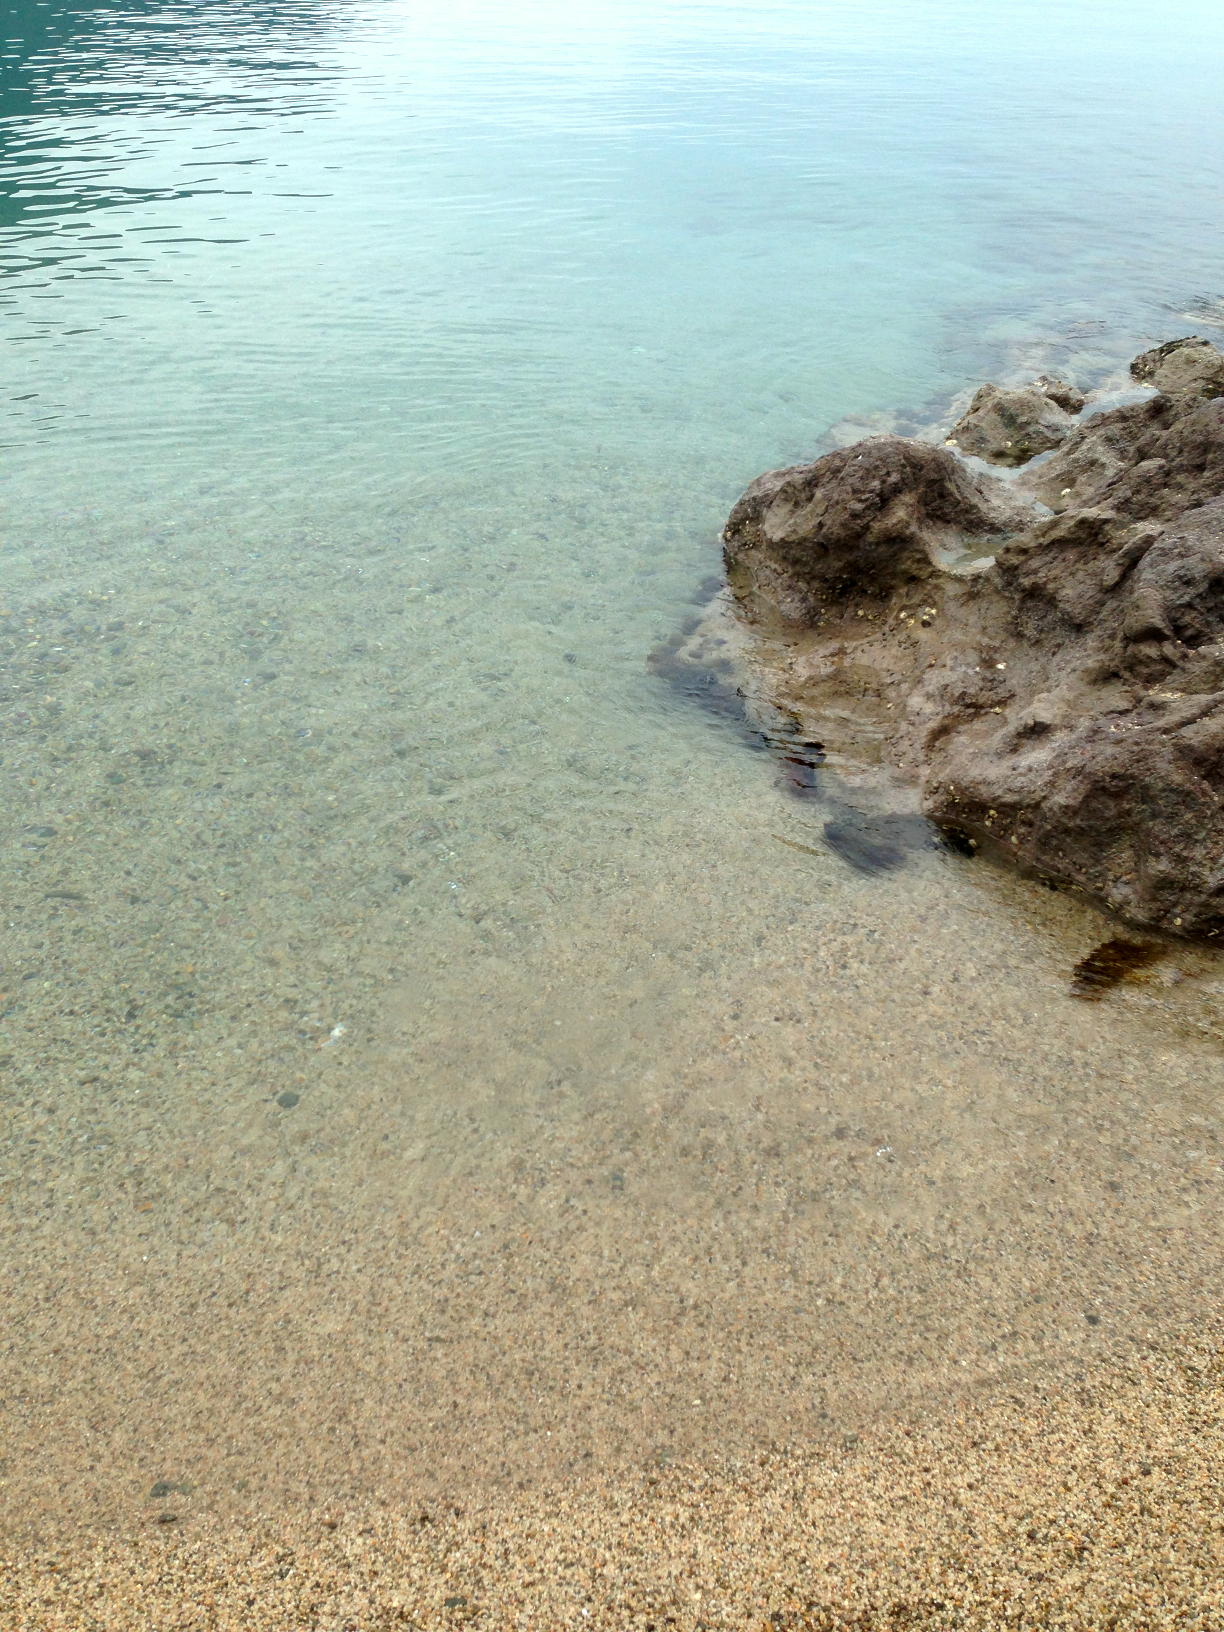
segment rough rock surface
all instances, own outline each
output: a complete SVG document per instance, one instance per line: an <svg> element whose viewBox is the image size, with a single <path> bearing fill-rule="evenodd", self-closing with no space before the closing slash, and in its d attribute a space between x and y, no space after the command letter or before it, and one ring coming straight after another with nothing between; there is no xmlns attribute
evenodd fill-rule
<svg viewBox="0 0 1224 1632"><path fill-rule="evenodd" d="M1209 340L1193 336L1165 343L1138 356L1131 364L1131 376L1139 382L1151 384L1166 395L1188 394L1207 399L1224 394L1224 356Z"/></svg>
<svg viewBox="0 0 1224 1632"><path fill-rule="evenodd" d="M1064 442L1075 426L1066 404L1077 399L1062 382L1054 381L1012 391L987 383L976 392L965 415L954 426L950 438L961 450L995 464L1016 467Z"/></svg>
<svg viewBox="0 0 1224 1632"><path fill-rule="evenodd" d="M838 751L874 759L914 780L927 816L1057 883L1087 894L1131 922L1207 940L1224 936L1224 397L1188 387L1099 415L1021 480L1055 515L998 479L972 474L946 450L882 437L756 481L734 508L724 533L726 567L739 614L756 632L750 687ZM1192 348L1197 379L1207 379L1224 357L1202 341ZM1186 344L1138 358L1136 372L1163 371Z"/></svg>
<svg viewBox="0 0 1224 1632"><path fill-rule="evenodd" d="M1170 398L1163 395L1092 418L1055 454L1022 478L1022 485L1053 510L1066 510L1093 504L1133 518L1169 519L1224 492L1224 395L1206 402L1191 394Z"/></svg>
<svg viewBox="0 0 1224 1632"><path fill-rule="evenodd" d="M1173 415L1172 403L1161 395L1087 418L1049 458L1038 461L1020 473L1017 486L1057 512L1084 504L1088 495L1098 490L1106 481L1133 462L1140 441L1166 427Z"/></svg>
<svg viewBox="0 0 1224 1632"><path fill-rule="evenodd" d="M983 554L1018 527L1025 510L1002 485L983 481L946 449L892 436L872 438L828 454L814 464L767 472L752 483L733 509L725 530L726 560L736 590L751 600L759 616L767 605L783 618L800 621L818 616L830 600L889 593L899 582L917 582L935 573L940 553L963 550L967 538L984 543Z"/></svg>
<svg viewBox="0 0 1224 1632"><path fill-rule="evenodd" d="M1086 405L1087 399L1086 394L1073 385L1052 375L1040 375L1034 383L1046 396L1070 414L1079 414Z"/></svg>

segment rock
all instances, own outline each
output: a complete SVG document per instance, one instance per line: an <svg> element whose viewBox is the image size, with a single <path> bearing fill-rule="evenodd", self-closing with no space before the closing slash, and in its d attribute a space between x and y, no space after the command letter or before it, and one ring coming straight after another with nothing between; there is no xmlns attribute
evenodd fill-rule
<svg viewBox="0 0 1224 1632"><path fill-rule="evenodd" d="M1050 457L1022 473L1017 485L1055 511L1089 503L1093 494L1132 460L1138 443L1153 430L1168 424L1173 410L1166 400L1159 397L1123 406L1087 419Z"/></svg>
<svg viewBox="0 0 1224 1632"><path fill-rule="evenodd" d="M998 714L985 699L958 711L927 764L923 803L931 818L968 833L1029 869L1090 895L1128 921L1211 939L1224 934L1224 877L1220 865L1224 832L1221 793L1224 782L1224 690L1186 696L1154 686L1114 684L1085 665L1042 699L1043 706L1032 712L1022 691L1005 698Z"/></svg>
<svg viewBox="0 0 1224 1632"><path fill-rule="evenodd" d="M952 429L951 440L965 452L996 464L1015 467L1061 444L1074 429L1074 420L1058 398L1047 393L1040 384L1010 391L988 383L978 390L965 414ZM1065 401L1075 399L1065 396L1068 388L1059 386Z"/></svg>
<svg viewBox="0 0 1224 1632"><path fill-rule="evenodd" d="M1204 402L1191 396L1181 399L1167 424L1155 426L1136 443L1129 461L1098 489L1091 500L1127 517L1169 519L1224 492L1224 396Z"/></svg>
<svg viewBox="0 0 1224 1632"><path fill-rule="evenodd" d="M1192 336L1163 344L1140 355L1131 364L1131 375L1138 382L1150 384L1166 395L1190 395L1208 399L1224 395L1224 355L1208 339Z"/></svg>
<svg viewBox="0 0 1224 1632"><path fill-rule="evenodd" d="M725 535L728 572L740 619L754 634L750 661L739 664L749 703L782 709L843 768L855 762L909 780L924 813L946 831L1096 901L1133 924L1214 941L1224 935L1224 403L1186 389L1102 414L1076 431L1026 484L1039 496L1057 483L1058 514L1039 508L993 478L977 478L947 451L894 438L871 440L805 467L760 478L733 510ZM941 563L988 547L995 553L974 573L948 571Z"/></svg>
<svg viewBox="0 0 1224 1632"><path fill-rule="evenodd" d="M1204 402L1189 394L1179 398L1160 396L1092 418L1055 454L1021 478L1018 486L1055 510L1100 505L1125 516L1169 518L1224 491L1224 396Z"/></svg>
<svg viewBox="0 0 1224 1632"><path fill-rule="evenodd" d="M1040 375L1034 384L1050 399L1070 414L1077 415L1083 410L1087 402L1086 394L1076 387L1056 377L1048 375Z"/></svg>
<svg viewBox="0 0 1224 1632"><path fill-rule="evenodd" d="M1024 512L1002 482L977 476L946 449L891 436L870 439L832 452L813 463L766 473L751 484L734 508L723 532L724 560L735 596L759 618L775 615L787 621L804 622L818 618L830 604L851 596L881 597L902 584L916 584L939 573L939 554L1007 536Z"/></svg>

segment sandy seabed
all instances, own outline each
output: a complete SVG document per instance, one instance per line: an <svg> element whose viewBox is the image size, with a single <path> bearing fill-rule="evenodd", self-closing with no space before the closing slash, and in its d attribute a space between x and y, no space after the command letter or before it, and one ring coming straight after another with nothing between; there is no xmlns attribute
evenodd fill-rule
<svg viewBox="0 0 1224 1632"><path fill-rule="evenodd" d="M652 690L643 654L675 624L700 573L677 564L661 585L652 534L611 476L599 499L560 484L535 537L437 504L380 541L221 520L201 553L207 498L120 549L101 523L70 513L41 537L55 559L15 574L3 629L8 686L0 1210L7 1274L0 1296L2 1630L443 1627L1221 1626L1218 1336L1205 1311L1220 1279L1220 963L1187 946L1092 1006L1068 998L1069 970L1108 930L1084 905L932 851L885 878L862 878L819 850L819 812L789 798L763 758ZM620 514L627 568L615 593L592 563Z"/></svg>

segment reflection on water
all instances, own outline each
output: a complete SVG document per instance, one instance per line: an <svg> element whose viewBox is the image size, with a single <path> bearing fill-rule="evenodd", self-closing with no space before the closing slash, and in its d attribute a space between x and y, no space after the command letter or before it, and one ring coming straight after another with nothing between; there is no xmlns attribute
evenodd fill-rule
<svg viewBox="0 0 1224 1632"><path fill-rule="evenodd" d="M3 309L13 325L6 441L21 446L71 431L73 450L151 447L177 474L236 470L298 490L305 463L367 495L372 484L541 456L628 458L651 442L726 482L806 449L824 424L846 413L919 404L1051 328L1086 319L1132 333L1213 292L1219 248L1200 133L1217 117L1211 51L1183 52L1177 31L1156 30L1137 4L1120 8L1104 50L1089 6L1063 7L1052 51L1049 18L1035 34L1023 6L990 21L962 0L924 6L817 7L595 6L572 15L552 6L439 8L386 0L270 5L42 6L25 1L5 11L5 209ZM1154 64L1176 60L1179 97L1171 107ZM1092 336L1065 348L1085 366L1095 353ZM1198 42L1220 26L1204 7Z"/></svg>
<svg viewBox="0 0 1224 1632"><path fill-rule="evenodd" d="M272 163L263 141L243 144L242 136L265 135L269 119L323 114L333 103L329 93L338 65L328 59L329 7L321 3L211 5L205 14L189 3L112 6L17 0L6 9L0 79L5 135L0 217L10 248L2 272L45 294L49 274L112 278L120 268L152 263L124 231L161 232L171 241L186 241L172 212L159 230L139 207L205 196L244 196L251 188L225 182L227 170ZM176 134L209 129L216 140L176 146ZM116 219L101 212L126 208L129 214Z"/></svg>
<svg viewBox="0 0 1224 1632"><path fill-rule="evenodd" d="M1188 948L1130 974L1093 1005L1070 1001L1071 972L1104 935L1092 913L964 858L857 826L797 756L802 800L732 721L672 693L652 652L673 653L729 501L756 470L810 452L834 419L922 411L983 371L1054 364L1088 382L1218 300L1211 55L1127 3L1102 41L1088 4L990 17L970 3L797 6L440 7L401 3L32 5L22 0L0 26L0 317L7 344L0 674L4 898L0 943L1 1198L11 1271L0 1330L9 1453L3 1523L35 1529L129 1512L167 1480L214 1504L537 1476L792 1435L840 1434L865 1415L1008 1369L1122 1344L1147 1324L1190 1316L1216 1250L1220 967ZM1158 90L1162 61L1178 61L1177 106Z"/></svg>

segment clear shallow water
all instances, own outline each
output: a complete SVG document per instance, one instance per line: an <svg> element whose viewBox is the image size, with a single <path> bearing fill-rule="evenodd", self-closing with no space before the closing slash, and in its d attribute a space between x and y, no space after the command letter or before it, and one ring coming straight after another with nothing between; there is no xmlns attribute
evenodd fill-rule
<svg viewBox="0 0 1224 1632"><path fill-rule="evenodd" d="M1219 81L1224 28L1215 8L1075 5L675 6L442 8L331 4L16 5L0 30L2 423L5 893L2 1027L12 1503L115 1513L170 1476L210 1493L343 1490L574 1467L719 1443L841 1429L864 1412L1176 1318L1206 1276L1217 1157L1219 969L1189 953L1099 1010L1067 1004L1066 971L1101 932L1084 910L933 854L883 882L776 840L818 846L817 825L735 735L688 713L646 673L645 654L689 613L728 503L758 469L808 454L841 416L924 410L986 375L1053 362L1090 382L1221 294Z"/></svg>

